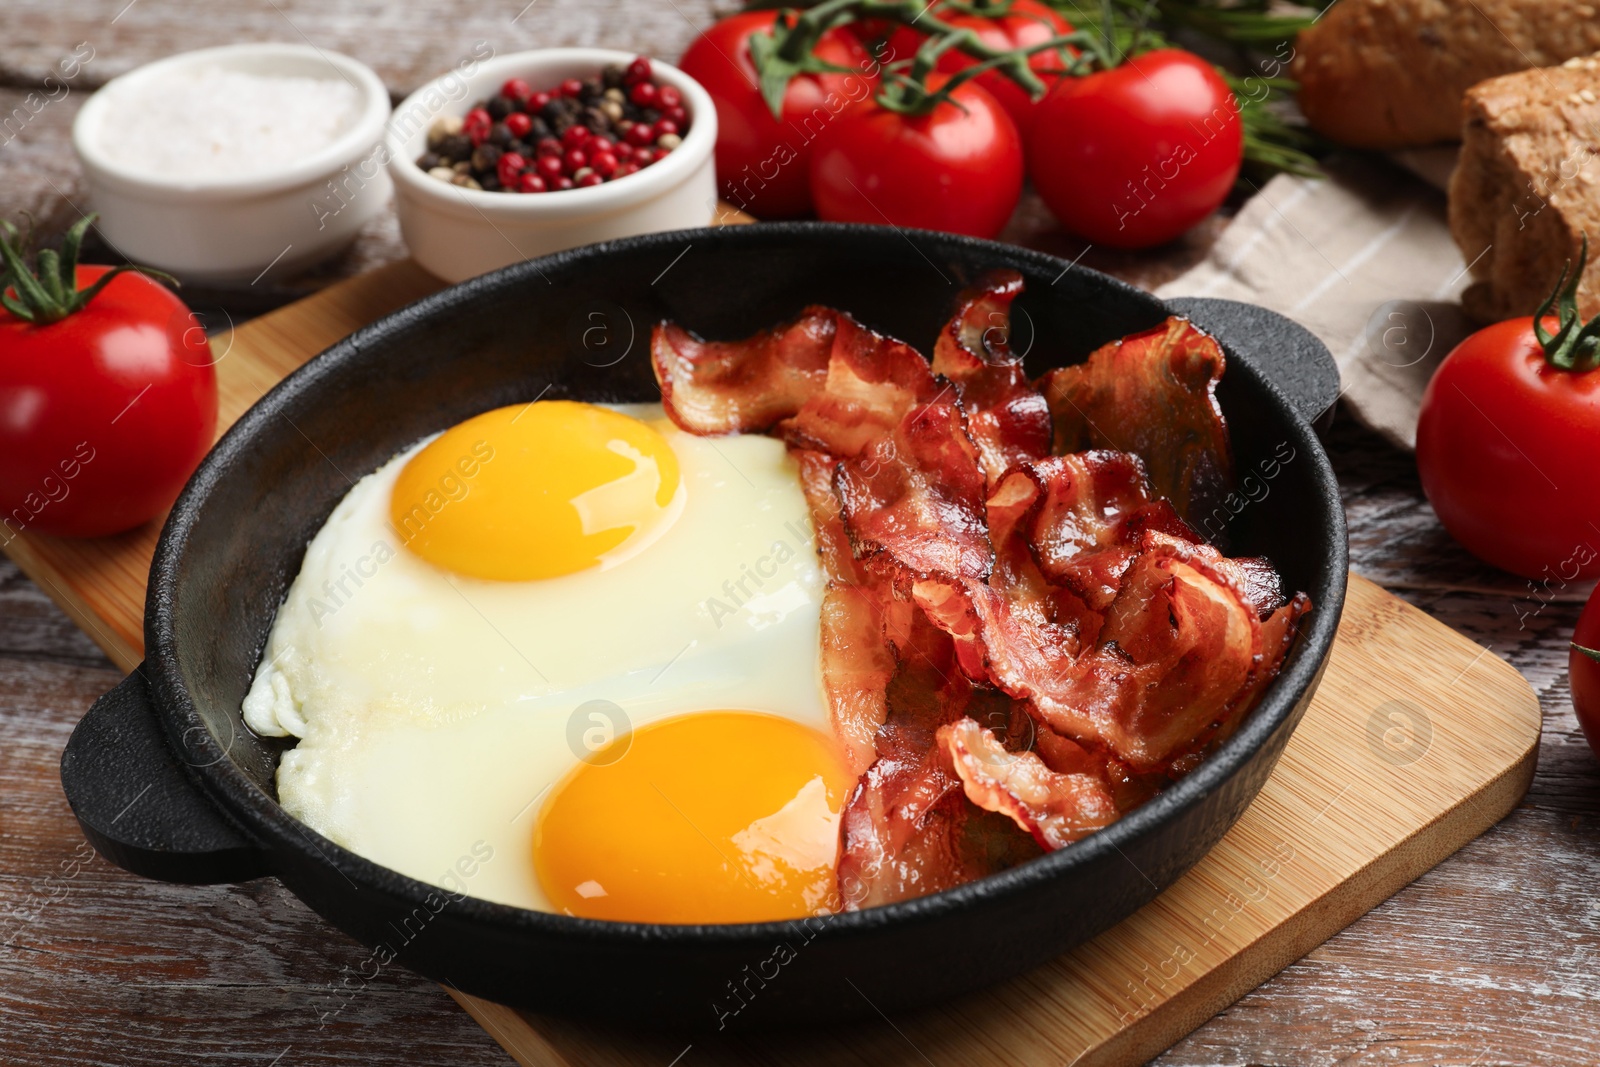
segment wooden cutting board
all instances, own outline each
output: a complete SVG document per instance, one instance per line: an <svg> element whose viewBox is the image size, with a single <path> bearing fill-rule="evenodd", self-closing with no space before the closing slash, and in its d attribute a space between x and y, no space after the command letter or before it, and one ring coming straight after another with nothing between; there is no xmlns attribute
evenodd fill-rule
<svg viewBox="0 0 1600 1067"><path fill-rule="evenodd" d="M1151 1057L1471 840L1516 806L1533 777L1541 723L1537 698L1519 674L1498 657L1354 574L1344 614L1324 681L1271 779L1246 814L1206 858L1150 905L1088 944L1004 986L924 1013L776 1039L730 1031L712 1038L636 1035L532 1015L449 991L519 1063L541 1067L612 1065L810 1064L1132 1064ZM219 433L281 377L352 330L439 287L441 283L407 261L352 279L214 338L220 394ZM155 522L115 538L74 542L23 533L0 545L125 670L142 660L142 614L148 567L160 524Z"/></svg>

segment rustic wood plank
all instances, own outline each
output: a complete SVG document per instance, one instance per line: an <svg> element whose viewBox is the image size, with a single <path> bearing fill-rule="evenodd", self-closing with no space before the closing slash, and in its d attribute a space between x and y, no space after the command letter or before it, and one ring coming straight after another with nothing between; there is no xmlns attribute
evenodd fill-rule
<svg viewBox="0 0 1600 1067"><path fill-rule="evenodd" d="M206 1061L293 1065L338 1063L503 1065L505 1055L431 983L399 969L387 970L369 983L351 977L368 952L320 921L273 879L226 887L178 887L142 880L106 863L87 849L60 789L57 766L66 736L88 703L121 677L66 627L66 620L9 565L0 560L0 732L7 740L0 747L0 1064L79 1067Z"/></svg>
<svg viewBox="0 0 1600 1067"><path fill-rule="evenodd" d="M395 95L403 95L460 62L482 40L500 54L551 46L593 46L645 52L675 58L718 9L725 11L738 5L714 0L675 0L668 4L631 3L627 0L507 0L471 4L453 0L412 0L404 4L376 4L359 0L277 0L266 3L176 3L165 0L8 0L5 41L0 46L0 78L7 84L37 85L82 42L89 42L96 55L84 67L82 81L94 87L143 63L172 53L242 41L314 42L317 47L345 53L371 66Z"/></svg>

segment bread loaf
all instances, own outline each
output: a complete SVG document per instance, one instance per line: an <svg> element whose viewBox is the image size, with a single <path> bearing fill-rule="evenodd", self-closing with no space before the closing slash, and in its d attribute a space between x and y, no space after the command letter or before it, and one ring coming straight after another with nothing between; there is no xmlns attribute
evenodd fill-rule
<svg viewBox="0 0 1600 1067"><path fill-rule="evenodd" d="M1339 0L1317 23L1299 35L1292 73L1301 82L1300 105L1312 127L1338 143L1381 150L1459 140L1461 98L1468 88L1484 79L1533 67L1555 66L1567 59L1600 51L1600 17L1591 3L1568 0Z"/></svg>
<svg viewBox="0 0 1600 1067"><path fill-rule="evenodd" d="M1462 155L1449 189L1449 221L1453 235L1476 280L1462 298L1468 314L1483 322L1532 314L1554 287L1566 261L1577 261L1583 236L1587 234L1591 254L1579 290L1579 307L1586 318L1600 312L1600 112L1600 56L1570 60L1560 67L1525 71L1488 80L1470 89L1463 102L1465 121Z"/></svg>

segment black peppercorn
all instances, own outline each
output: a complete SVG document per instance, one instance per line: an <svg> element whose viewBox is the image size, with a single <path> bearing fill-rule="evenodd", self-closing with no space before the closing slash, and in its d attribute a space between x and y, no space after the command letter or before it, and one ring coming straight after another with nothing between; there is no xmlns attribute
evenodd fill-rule
<svg viewBox="0 0 1600 1067"><path fill-rule="evenodd" d="M488 100L486 108L492 119L501 120L508 116L515 108L514 103L510 100L503 96L497 95Z"/></svg>
<svg viewBox="0 0 1600 1067"><path fill-rule="evenodd" d="M534 151L533 146L524 141L518 140L513 140L507 147L507 151L521 155L525 158L532 158Z"/></svg>
<svg viewBox="0 0 1600 1067"><path fill-rule="evenodd" d="M661 119L661 113L656 109L650 108L646 108L642 110L639 120L653 125Z"/></svg>
<svg viewBox="0 0 1600 1067"><path fill-rule="evenodd" d="M417 162L419 167L426 171L440 165L441 157L435 152L429 151L424 153L419 157Z"/></svg>
<svg viewBox="0 0 1600 1067"><path fill-rule="evenodd" d="M530 130L529 139L534 142L551 135L551 131L549 125L541 118L533 118Z"/></svg>
<svg viewBox="0 0 1600 1067"><path fill-rule="evenodd" d="M488 142L503 148L511 142L512 136L507 126L502 121L492 125L488 138Z"/></svg>
<svg viewBox="0 0 1600 1067"><path fill-rule="evenodd" d="M502 149L492 143L486 142L476 147L471 156L471 163L475 171L493 171L502 153Z"/></svg>
<svg viewBox="0 0 1600 1067"><path fill-rule="evenodd" d="M436 150L441 160L458 161L465 159L471 154L473 147L471 140L467 136L460 134L453 134L442 138Z"/></svg>
<svg viewBox="0 0 1600 1067"><path fill-rule="evenodd" d="M484 191L501 191L502 187L497 177L492 175L482 176L478 178L479 184Z"/></svg>
<svg viewBox="0 0 1600 1067"><path fill-rule="evenodd" d="M583 117L583 124L594 134L610 134L612 127L611 120L603 111L596 107L592 107L585 110Z"/></svg>
<svg viewBox="0 0 1600 1067"><path fill-rule="evenodd" d="M623 86L625 77L625 69L619 65L611 64L604 67L601 74L602 84L607 88L619 88Z"/></svg>

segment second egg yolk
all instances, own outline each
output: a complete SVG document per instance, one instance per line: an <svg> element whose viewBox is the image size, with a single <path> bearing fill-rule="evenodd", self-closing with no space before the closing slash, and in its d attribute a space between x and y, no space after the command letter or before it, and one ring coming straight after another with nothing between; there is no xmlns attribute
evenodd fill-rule
<svg viewBox="0 0 1600 1067"><path fill-rule="evenodd" d="M856 780L846 772L833 741L815 729L785 718L749 712L700 712L650 724L612 742L627 747L619 757L582 764L557 786L541 812L535 832L534 853L538 878L557 911L591 918L658 923L734 923L792 919L838 910L836 878L840 812Z"/></svg>
<svg viewBox="0 0 1600 1067"><path fill-rule="evenodd" d="M478 578L513 581L551 578L591 568L660 532L674 515L681 481L677 459L663 435L641 421L604 407L571 401L543 401L492 410L450 428L408 460L391 491L390 519L403 544L422 558L452 572Z"/></svg>

